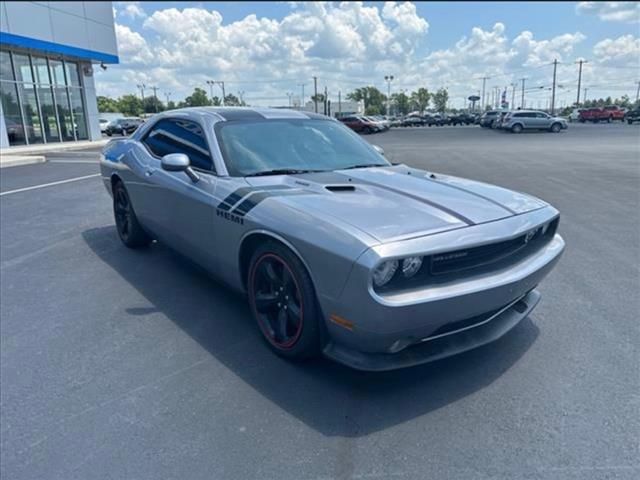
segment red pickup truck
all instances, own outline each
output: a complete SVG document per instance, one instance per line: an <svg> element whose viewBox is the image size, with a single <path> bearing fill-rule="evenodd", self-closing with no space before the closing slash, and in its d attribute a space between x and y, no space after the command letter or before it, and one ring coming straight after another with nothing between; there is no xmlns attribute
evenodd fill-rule
<svg viewBox="0 0 640 480"><path fill-rule="evenodd" d="M589 121L596 123L602 121L611 122L615 120L624 121L625 115L625 111L617 106L608 106L603 108L590 108L581 111L579 115L579 121L583 123Z"/></svg>

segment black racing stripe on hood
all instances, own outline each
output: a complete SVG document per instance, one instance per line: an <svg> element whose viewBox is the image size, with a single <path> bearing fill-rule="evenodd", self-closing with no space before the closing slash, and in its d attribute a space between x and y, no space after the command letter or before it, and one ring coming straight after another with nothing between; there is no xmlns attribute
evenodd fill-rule
<svg viewBox="0 0 640 480"><path fill-rule="evenodd" d="M427 176L423 176L424 180L436 183L445 186L473 195L489 202L502 208L510 213L514 215L519 213L491 198L460 186L454 185L438 180L436 174L436 178L434 179ZM421 178L419 177L413 176L413 178Z"/></svg>
<svg viewBox="0 0 640 480"><path fill-rule="evenodd" d="M310 192L296 189L288 189L290 190L270 191L263 191L252 194L230 212L239 216L244 216L257 205L268 198L276 196L286 196L303 194L307 194Z"/></svg>
<svg viewBox="0 0 640 480"><path fill-rule="evenodd" d="M245 196L251 193L256 191L273 190L282 190L292 188L284 185L271 185L273 186L255 187L242 187L236 190L230 194L216 207L222 210L228 211L239 201Z"/></svg>
<svg viewBox="0 0 640 480"><path fill-rule="evenodd" d="M352 183L356 185L359 184L368 185L383 189L400 195L431 206L438 209L467 224L468 225L475 225L475 222L457 212L437 203L415 195L410 194L405 191L393 188L377 183L361 179L351 177L345 174L338 174L338 175L349 178Z"/></svg>

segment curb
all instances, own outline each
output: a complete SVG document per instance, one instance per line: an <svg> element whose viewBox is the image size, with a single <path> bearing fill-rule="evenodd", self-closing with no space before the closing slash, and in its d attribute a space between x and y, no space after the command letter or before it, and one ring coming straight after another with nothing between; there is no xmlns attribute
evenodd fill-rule
<svg viewBox="0 0 640 480"><path fill-rule="evenodd" d="M5 168L26 165L43 163L47 161L44 155L23 155L19 156L15 155L11 156L3 155L0 161L0 168Z"/></svg>

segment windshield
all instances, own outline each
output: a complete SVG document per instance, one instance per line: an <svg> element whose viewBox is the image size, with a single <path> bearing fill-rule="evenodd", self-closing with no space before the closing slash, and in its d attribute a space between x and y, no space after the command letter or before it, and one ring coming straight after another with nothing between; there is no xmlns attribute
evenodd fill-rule
<svg viewBox="0 0 640 480"><path fill-rule="evenodd" d="M328 120L297 120L285 119L249 122L221 122L216 125L216 133L229 174L233 176L244 176L273 171L327 171L366 166L386 166L390 165L373 147L349 129L340 123Z"/></svg>

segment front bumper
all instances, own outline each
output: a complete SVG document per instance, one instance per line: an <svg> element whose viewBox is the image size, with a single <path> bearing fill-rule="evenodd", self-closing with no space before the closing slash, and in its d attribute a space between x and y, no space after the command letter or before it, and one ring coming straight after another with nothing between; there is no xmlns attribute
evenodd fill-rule
<svg viewBox="0 0 640 480"><path fill-rule="evenodd" d="M477 323L442 334L425 338L397 353L369 353L351 349L335 343L329 343L323 350L324 355L333 360L358 370L369 371L384 371L408 367L435 361L473 349L497 340L513 328L522 320L527 317L540 300L541 296L537 290L533 290L526 295L504 307L497 312L488 315L484 318L479 318Z"/></svg>
<svg viewBox="0 0 640 480"><path fill-rule="evenodd" d="M380 295L373 290L370 283L366 288L367 276L380 257L369 251L356 263L339 299L320 298L322 309L327 318L328 341L324 351L325 355L355 368L381 370L422 363L458 353L494 340L506 332L526 316L538 302L539 294L534 289L556 265L564 249L564 240L557 233L549 242L527 256L502 267L475 273L467 273L449 281L391 294ZM481 225L384 246L378 252L384 259L436 251L445 248L450 250L474 237L490 243L509 234L518 235L534 226L551 220L558 212L549 206L532 213L516 216L491 224ZM490 317L492 326L466 330L463 337L447 334L448 339L433 343L431 337L455 325L483 322ZM527 308L521 309L520 302L526 304Z"/></svg>

